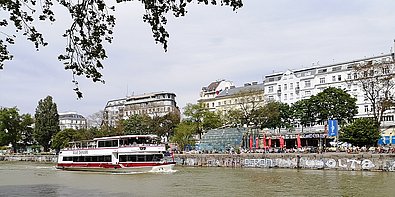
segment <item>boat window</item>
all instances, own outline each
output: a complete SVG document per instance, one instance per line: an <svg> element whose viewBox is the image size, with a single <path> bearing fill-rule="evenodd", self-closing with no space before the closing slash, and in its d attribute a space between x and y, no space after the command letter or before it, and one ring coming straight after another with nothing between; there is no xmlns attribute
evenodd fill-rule
<svg viewBox="0 0 395 197"><path fill-rule="evenodd" d="M146 160L144 161L153 161L153 155L146 155Z"/></svg>
<svg viewBox="0 0 395 197"><path fill-rule="evenodd" d="M111 157L109 154L108 156L104 156L104 162L111 162Z"/></svg>
<svg viewBox="0 0 395 197"><path fill-rule="evenodd" d="M128 155L128 160L126 161L130 161L135 162L137 161L137 156L135 155Z"/></svg>
<svg viewBox="0 0 395 197"><path fill-rule="evenodd" d="M126 162L127 160L127 155L120 155L119 158L119 162Z"/></svg>
<svg viewBox="0 0 395 197"><path fill-rule="evenodd" d="M73 157L63 157L63 161L73 161Z"/></svg>
<svg viewBox="0 0 395 197"><path fill-rule="evenodd" d="M63 157L63 161L83 162L111 162L111 157L110 155L107 155L103 156L77 156Z"/></svg>
<svg viewBox="0 0 395 197"><path fill-rule="evenodd" d="M153 158L153 161L161 161L159 160L163 159L163 155L161 154L155 154Z"/></svg>
<svg viewBox="0 0 395 197"><path fill-rule="evenodd" d="M137 155L137 161L140 162L144 162L145 160L145 155Z"/></svg>
<svg viewBox="0 0 395 197"><path fill-rule="evenodd" d="M163 154L148 154L146 155L120 155L119 157L119 161L122 162L148 162L157 161L161 161L162 158L163 160Z"/></svg>
<svg viewBox="0 0 395 197"><path fill-rule="evenodd" d="M98 147L118 147L118 140L113 140L109 141L99 141L98 143Z"/></svg>

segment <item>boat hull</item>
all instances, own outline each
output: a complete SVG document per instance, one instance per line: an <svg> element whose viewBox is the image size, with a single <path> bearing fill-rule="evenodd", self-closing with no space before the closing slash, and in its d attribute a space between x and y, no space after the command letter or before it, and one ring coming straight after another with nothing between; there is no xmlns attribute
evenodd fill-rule
<svg viewBox="0 0 395 197"><path fill-rule="evenodd" d="M79 164L73 163L59 163L56 167L57 169L73 171L79 171L102 172L110 172L119 173L142 172L165 172L172 171L175 165L175 162L167 162L165 163L142 164L122 163L117 164L101 163L77 163Z"/></svg>

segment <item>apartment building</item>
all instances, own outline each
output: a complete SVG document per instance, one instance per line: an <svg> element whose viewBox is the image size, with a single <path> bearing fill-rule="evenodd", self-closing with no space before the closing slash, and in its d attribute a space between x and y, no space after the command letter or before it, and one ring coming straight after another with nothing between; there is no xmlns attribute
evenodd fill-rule
<svg viewBox="0 0 395 197"><path fill-rule="evenodd" d="M391 62L394 58L394 53L355 60L346 62L327 65L323 66L317 65L307 68L292 70L266 75L264 79L265 98L268 100L274 100L289 104L291 104L303 99L307 99L329 87L333 87L342 89L357 99L358 113L356 117L367 117L372 115L371 111L372 107L370 102L365 95L365 92L362 90L360 82L357 80L359 76L355 72L353 68L356 65L361 64L365 64L369 62ZM393 110L389 110L383 118L383 124L387 125L395 125ZM393 64L392 67L387 72L387 74L395 72Z"/></svg>
<svg viewBox="0 0 395 197"><path fill-rule="evenodd" d="M87 127L87 122L85 118L81 115L76 112L61 112L63 113L59 113L59 125L61 130L68 129L86 129Z"/></svg>
<svg viewBox="0 0 395 197"><path fill-rule="evenodd" d="M171 112L176 113L180 113L175 99L176 95L170 92L157 92L155 93L148 93L139 95L131 96L125 97L127 98L116 99L108 101L106 106L104 110L104 123L110 126L116 126L117 121L122 119L126 119L130 116L135 115L141 115L145 114L151 117L159 116L163 116Z"/></svg>

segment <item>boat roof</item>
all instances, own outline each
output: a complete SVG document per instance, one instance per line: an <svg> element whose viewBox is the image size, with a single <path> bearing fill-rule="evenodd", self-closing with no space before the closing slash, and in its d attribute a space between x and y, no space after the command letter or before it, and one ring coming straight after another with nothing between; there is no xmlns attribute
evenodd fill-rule
<svg viewBox="0 0 395 197"><path fill-rule="evenodd" d="M103 140L116 139L131 138L156 138L159 136L155 135L124 135L122 136L115 136L105 137L95 138L92 140Z"/></svg>

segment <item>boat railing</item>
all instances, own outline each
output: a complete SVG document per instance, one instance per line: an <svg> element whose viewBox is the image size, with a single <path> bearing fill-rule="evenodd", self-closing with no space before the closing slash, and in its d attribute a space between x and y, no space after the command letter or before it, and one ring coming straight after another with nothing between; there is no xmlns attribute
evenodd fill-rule
<svg viewBox="0 0 395 197"><path fill-rule="evenodd" d="M88 146L89 147L84 146L82 147L78 146L68 147L64 148L64 150L79 150L88 149L105 148L115 148L132 147L165 147L165 144L130 144L128 145L124 144L126 145L121 145L118 147L104 147Z"/></svg>

